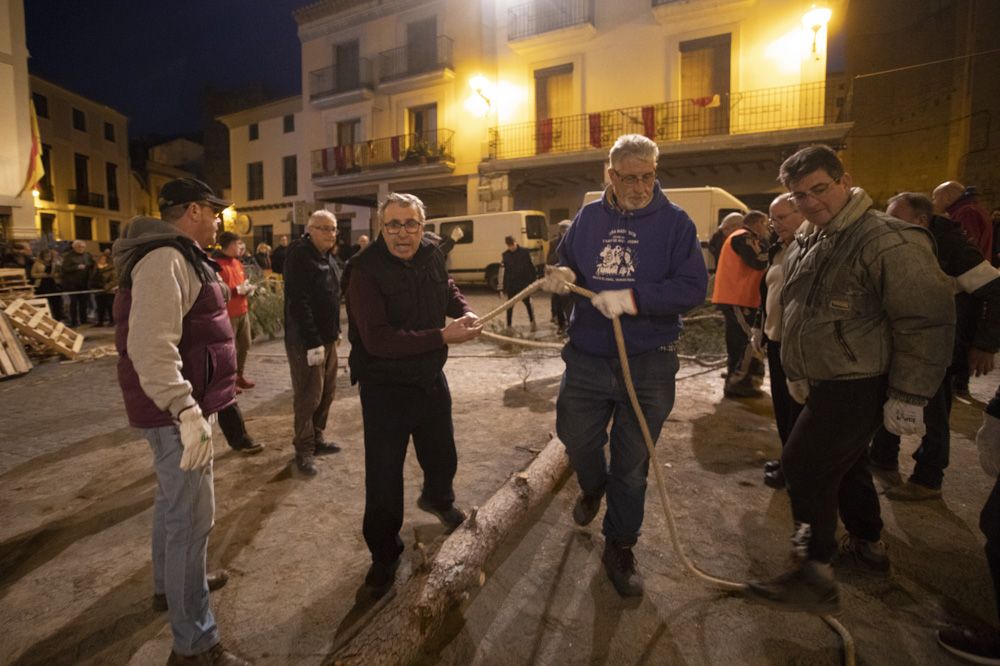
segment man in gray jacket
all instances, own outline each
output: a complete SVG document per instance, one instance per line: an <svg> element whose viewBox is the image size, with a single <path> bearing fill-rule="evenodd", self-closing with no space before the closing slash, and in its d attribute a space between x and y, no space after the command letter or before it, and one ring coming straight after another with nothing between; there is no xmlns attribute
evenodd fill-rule
<svg viewBox="0 0 1000 666"><path fill-rule="evenodd" d="M838 550L835 538L838 510L848 533L840 547L839 560L886 573L890 564L880 537L882 526L878 497L866 461L866 446L880 424L898 435L923 435L923 407L936 391L950 362L954 330L954 306L950 283L938 266L929 232L874 210L870 197L853 183L835 152L824 145L799 150L781 165L780 180L801 212L818 230L788 251L784 264L787 277L782 293L782 362L792 397L805 405L781 454L795 525L792 543L798 565L773 581L749 583L749 597L785 609L827 614L837 611L840 597L830 564Z"/></svg>

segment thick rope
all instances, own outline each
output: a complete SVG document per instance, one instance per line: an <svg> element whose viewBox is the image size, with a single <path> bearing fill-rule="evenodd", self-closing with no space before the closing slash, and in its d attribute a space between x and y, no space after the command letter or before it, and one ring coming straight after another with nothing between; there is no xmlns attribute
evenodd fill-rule
<svg viewBox="0 0 1000 666"><path fill-rule="evenodd" d="M632 381L624 338L619 317L614 317L612 323L622 372L627 392L641 429L650 459L650 466L653 470L659 496L667 522L671 542L675 553L690 573L707 585L716 589L734 592L745 592L747 584L715 577L700 570L687 556L680 541L678 532L662 472L657 461L654 444ZM855 666L855 647L853 638L847 629L840 622L830 615L822 615L821 618L841 637L844 653L844 662L846 666ZM543 281L540 278L503 304L480 318L483 323L495 317L541 288ZM587 298L593 298L595 293L571 283L567 283L570 290ZM521 344L526 342L515 338L505 338L511 342Z"/></svg>

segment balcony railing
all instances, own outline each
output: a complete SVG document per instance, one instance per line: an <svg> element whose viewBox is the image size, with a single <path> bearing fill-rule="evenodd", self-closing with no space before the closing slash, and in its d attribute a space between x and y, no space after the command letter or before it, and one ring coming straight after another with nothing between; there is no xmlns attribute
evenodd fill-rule
<svg viewBox="0 0 1000 666"><path fill-rule="evenodd" d="M348 67L335 65L310 72L310 99L314 101L320 98L361 89L373 87L372 62L366 58L360 58L357 67Z"/></svg>
<svg viewBox="0 0 1000 666"><path fill-rule="evenodd" d="M96 208L104 208L104 196L97 193L86 191L79 191L71 188L68 192L69 203L88 206Z"/></svg>
<svg viewBox="0 0 1000 666"><path fill-rule="evenodd" d="M679 0L652 0L652 6L654 7L674 3Z"/></svg>
<svg viewBox="0 0 1000 666"><path fill-rule="evenodd" d="M313 178L348 174L377 169L441 162L453 161L452 146L454 131L441 128L419 134L413 133L380 138L334 147L330 147L312 151L311 166Z"/></svg>
<svg viewBox="0 0 1000 666"><path fill-rule="evenodd" d="M431 41L410 43L404 46L381 52L379 56L379 71L380 81L384 82L408 77L445 68L453 68L453 40L446 36L442 35Z"/></svg>
<svg viewBox="0 0 1000 666"><path fill-rule="evenodd" d="M535 1L508 8L508 42L530 37L551 31L583 24L593 24L593 0L535 0Z"/></svg>
<svg viewBox="0 0 1000 666"><path fill-rule="evenodd" d="M727 93L640 106L615 109L490 128L489 159L508 159L555 153L609 148L618 136L629 133L643 134L660 143L710 136L742 134L813 127L849 120L845 84L839 81L828 81L776 88Z"/></svg>

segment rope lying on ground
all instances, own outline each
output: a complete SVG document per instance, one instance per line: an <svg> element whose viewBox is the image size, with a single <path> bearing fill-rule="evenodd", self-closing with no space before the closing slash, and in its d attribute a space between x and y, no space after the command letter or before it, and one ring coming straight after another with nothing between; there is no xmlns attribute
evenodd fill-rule
<svg viewBox="0 0 1000 666"><path fill-rule="evenodd" d="M687 556L680 541L676 524L660 466L656 461L655 447L633 385L624 338L619 317L614 317L612 323L622 372L629 399L640 426L650 459L650 466L653 470L659 496L667 522L672 545L675 553L688 571L705 584L716 589L733 592L745 592L747 584L715 577L700 570ZM853 637L843 625L830 615L821 615L822 619L840 635L843 644L844 662L847 666L855 666L855 650ZM481 317L480 321L484 323L495 317L541 288L544 280L539 279L498 307ZM595 296L595 293L571 283L567 283L570 290L589 299ZM504 338L513 343L522 344L526 341L515 338Z"/></svg>

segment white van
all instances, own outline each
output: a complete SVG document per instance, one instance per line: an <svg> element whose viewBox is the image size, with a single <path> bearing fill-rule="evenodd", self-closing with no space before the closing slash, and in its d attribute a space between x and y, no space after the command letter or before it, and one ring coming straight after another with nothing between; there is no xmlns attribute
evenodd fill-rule
<svg viewBox="0 0 1000 666"><path fill-rule="evenodd" d="M714 259L707 250L708 243L723 218L733 212L748 213L748 207L734 196L722 188L705 186L701 187L663 189L664 193L671 202L677 205L687 213L695 224L707 266L714 269ZM599 199L603 196L603 191L593 191L585 193L582 206Z"/></svg>
<svg viewBox="0 0 1000 666"><path fill-rule="evenodd" d="M493 290L498 288L502 252L506 251L505 236L512 236L520 246L528 250L540 274L545 262L548 243L548 224L544 212L529 210L514 211L430 219L425 224L425 230L435 232L443 238L449 238L455 227L460 227L464 234L448 255L448 271L458 283L485 283Z"/></svg>

